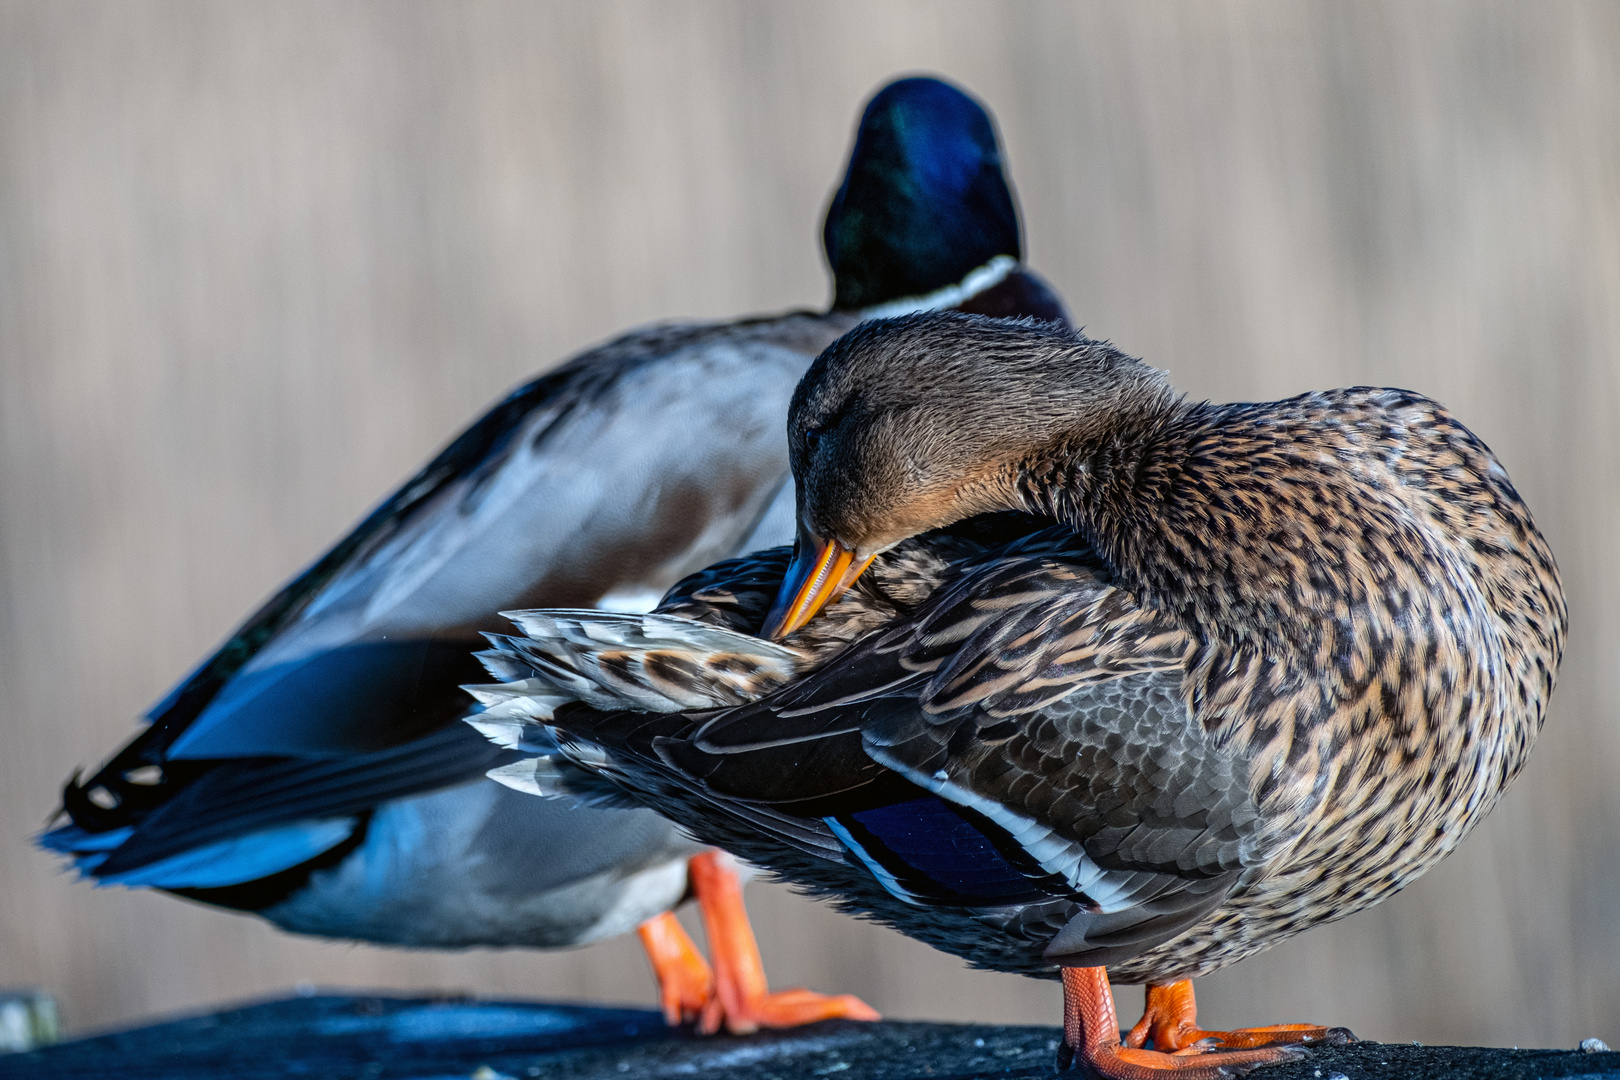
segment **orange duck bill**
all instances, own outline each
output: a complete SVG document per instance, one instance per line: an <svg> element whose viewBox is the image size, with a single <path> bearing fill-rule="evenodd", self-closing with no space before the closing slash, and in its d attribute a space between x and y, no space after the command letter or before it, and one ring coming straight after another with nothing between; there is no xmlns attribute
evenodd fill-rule
<svg viewBox="0 0 1620 1080"><path fill-rule="evenodd" d="M794 556L777 597L766 619L761 635L770 640L779 640L806 624L821 608L834 601L870 566L875 554L863 558L837 540L823 539L801 526Z"/></svg>

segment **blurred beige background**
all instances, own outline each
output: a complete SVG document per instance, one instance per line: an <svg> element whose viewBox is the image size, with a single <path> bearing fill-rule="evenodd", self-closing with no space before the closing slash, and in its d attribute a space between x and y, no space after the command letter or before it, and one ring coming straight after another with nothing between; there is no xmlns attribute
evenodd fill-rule
<svg viewBox="0 0 1620 1080"><path fill-rule="evenodd" d="M0 983L52 989L75 1030L312 983L651 1002L651 980L632 940L571 953L413 953L301 940L175 899L80 885L29 844L73 766L94 764L131 733L133 719L250 610L503 390L587 344L649 319L728 316L825 302L818 224L865 96L891 74L928 69L961 81L998 114L1026 222L1030 261L1064 292L1077 318L1210 398L1255 398L1353 382L1410 386L1448 402L1506 461L1563 563L1574 622L1547 734L1519 785L1459 854L1393 901L1213 977L1199 991L1211 1026L1309 1017L1378 1038L1564 1046L1592 1034L1620 1043L1620 528L1620 7L1612 3L912 3L0 2L0 960ZM894 1016L1054 1022L1056 986L964 970L956 960L765 885L750 899L774 982L857 992Z"/></svg>

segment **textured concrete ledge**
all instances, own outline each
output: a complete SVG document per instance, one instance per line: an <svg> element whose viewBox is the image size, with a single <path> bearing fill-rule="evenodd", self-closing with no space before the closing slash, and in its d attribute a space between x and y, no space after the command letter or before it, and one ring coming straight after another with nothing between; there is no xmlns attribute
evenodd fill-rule
<svg viewBox="0 0 1620 1080"><path fill-rule="evenodd" d="M645 1078L795 1080L835 1076L840 1080L908 1080L981 1077L1053 1077L1057 1029L889 1022L874 1024L843 1022L746 1038L699 1039L667 1030L654 1012L539 1003L409 999L345 995L279 1000L72 1042L37 1051L0 1056L0 1078L23 1080L118 1077L122 1080L198 1080L205 1077L262 1080L301 1077L367 1080L494 1080L542 1077L564 1080L641 1080ZM1264 1080L1361 1080L1365 1078L1531 1080L1620 1078L1620 1053L1411 1046L1366 1043L1314 1051L1307 1061L1254 1073Z"/></svg>

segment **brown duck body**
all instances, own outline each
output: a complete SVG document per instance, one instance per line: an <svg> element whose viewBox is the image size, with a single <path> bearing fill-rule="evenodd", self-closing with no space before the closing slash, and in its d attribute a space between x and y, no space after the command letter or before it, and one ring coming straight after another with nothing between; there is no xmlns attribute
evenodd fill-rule
<svg viewBox="0 0 1620 1080"><path fill-rule="evenodd" d="M1253 843L1272 854L1245 872L1220 906L1183 934L1109 970L1123 981L1164 982L1208 973L1319 922L1348 915L1392 895L1447 855L1493 806L1522 767L1541 727L1563 645L1568 616L1554 558L1501 465L1482 442L1434 401L1400 390L1352 387L1268 404L1187 407L1134 446L1116 441L1054 494L1029 482L1032 502L1094 523L1088 535L1140 607L1125 623L1148 619L1158 632L1155 650L1178 669L1189 715L1217 745L1243 763L1260 826Z"/></svg>
<svg viewBox="0 0 1620 1080"><path fill-rule="evenodd" d="M562 753L710 841L980 966L1054 977L1060 968L1104 967L1121 981L1163 983L1205 973L1392 894L1452 850L1517 775L1540 728L1563 644L1567 615L1553 557L1498 461L1437 403L1406 391L1355 387L1262 404L1188 405L1145 365L1060 328L930 315L859 328L828 350L799 387L790 421L802 528L862 554L877 548L882 600L858 585L837 604L816 645L782 653L796 677L749 704L650 714L569 705L541 719ZM1030 511L1062 524L1001 546L949 550L896 601L894 569L948 535L923 530L995 509ZM663 610L753 629L738 596L773 588L776 576L745 560L671 596ZM960 866L916 836L969 827ZM697 689L710 677L697 651L662 672ZM999 380L934 406L957 378ZM895 833L894 814L924 814Z"/></svg>

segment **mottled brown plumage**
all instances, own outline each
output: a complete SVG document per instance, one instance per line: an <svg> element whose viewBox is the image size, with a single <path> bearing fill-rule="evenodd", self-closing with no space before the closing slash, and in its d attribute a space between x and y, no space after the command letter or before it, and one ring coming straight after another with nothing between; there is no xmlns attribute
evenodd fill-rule
<svg viewBox="0 0 1620 1080"><path fill-rule="evenodd" d="M789 423L801 529L800 551L901 552L978 513L1018 510L1064 523L998 549L950 557L914 598L853 644L757 702L712 712L644 716L565 707L551 722L564 751L711 840L979 965L1036 974L1105 967L1114 978L1162 984L1203 974L1393 894L1453 849L1519 773L1543 720L1568 621L1554 558L1499 462L1437 403L1406 391L1355 387L1260 404L1189 404L1147 365L1058 327L932 314L857 327L819 357L796 392ZM1098 1071L1125 1068L1094 1033L1074 1045ZM948 852L929 845L959 819L973 832ZM1200 1068L1248 1068L1264 1058L1227 1055ZM838 608L878 607L856 590ZM842 615L851 639L871 621Z"/></svg>

